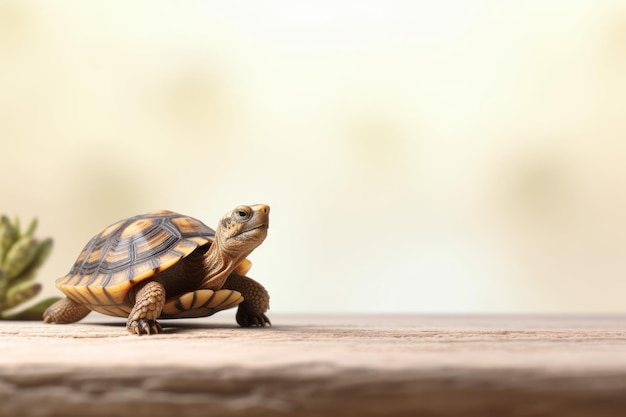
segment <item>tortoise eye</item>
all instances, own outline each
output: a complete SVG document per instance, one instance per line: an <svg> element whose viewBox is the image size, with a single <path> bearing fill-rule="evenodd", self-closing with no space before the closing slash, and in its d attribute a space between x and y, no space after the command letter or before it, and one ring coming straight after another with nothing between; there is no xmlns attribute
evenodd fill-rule
<svg viewBox="0 0 626 417"><path fill-rule="evenodd" d="M236 214L239 219L244 220L250 217L250 212L247 210L241 208L236 210Z"/></svg>
<svg viewBox="0 0 626 417"><path fill-rule="evenodd" d="M249 220L253 215L253 211L251 207L244 205L240 205L235 208L231 213L232 219L238 222L245 222Z"/></svg>

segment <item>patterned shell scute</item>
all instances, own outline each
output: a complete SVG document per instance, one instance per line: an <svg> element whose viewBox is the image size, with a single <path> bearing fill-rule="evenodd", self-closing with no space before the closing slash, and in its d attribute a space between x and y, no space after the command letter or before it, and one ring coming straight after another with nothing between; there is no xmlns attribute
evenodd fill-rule
<svg viewBox="0 0 626 417"><path fill-rule="evenodd" d="M124 303L124 299L128 291L134 284L152 276L157 272L169 268L198 247L214 240L215 232L199 220L170 211L157 211L129 218L108 226L90 240L82 251L68 274L57 280L56 285L69 297L82 304L118 306Z"/></svg>

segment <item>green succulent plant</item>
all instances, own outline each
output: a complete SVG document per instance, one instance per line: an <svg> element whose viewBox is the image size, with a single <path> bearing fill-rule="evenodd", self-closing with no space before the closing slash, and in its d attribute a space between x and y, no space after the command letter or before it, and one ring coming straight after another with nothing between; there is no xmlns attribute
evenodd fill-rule
<svg viewBox="0 0 626 417"><path fill-rule="evenodd" d="M39 240L34 236L37 225L37 219L33 219L27 228L22 231L17 217L12 223L7 216L3 215L0 219L0 319L21 320L40 320L43 312L48 306L60 298L55 297L44 300L26 309L16 313L10 311L32 299L40 293L42 287L40 283L33 282L37 271L50 254L54 241L50 238Z"/></svg>

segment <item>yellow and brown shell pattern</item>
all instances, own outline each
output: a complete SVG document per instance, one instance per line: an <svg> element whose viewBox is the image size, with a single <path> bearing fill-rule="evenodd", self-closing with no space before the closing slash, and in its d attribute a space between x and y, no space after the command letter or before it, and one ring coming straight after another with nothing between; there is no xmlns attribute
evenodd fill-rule
<svg viewBox="0 0 626 417"><path fill-rule="evenodd" d="M56 281L56 286L72 300L100 313L117 316L127 316L133 307L129 302L127 296L129 290L134 285L174 265L197 248L214 240L215 231L200 221L191 217L164 210L140 215L123 220L106 227L89 241L82 251L68 274Z"/></svg>

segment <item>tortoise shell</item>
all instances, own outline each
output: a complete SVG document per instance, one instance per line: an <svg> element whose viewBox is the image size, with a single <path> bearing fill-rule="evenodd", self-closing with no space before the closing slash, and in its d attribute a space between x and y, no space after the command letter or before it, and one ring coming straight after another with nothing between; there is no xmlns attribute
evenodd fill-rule
<svg viewBox="0 0 626 417"><path fill-rule="evenodd" d="M56 286L72 300L91 309L107 315L126 317L132 309L134 303L129 297L129 290L136 284L151 278L157 274L172 267L199 248L204 247L208 248L214 240L215 231L199 220L188 216L165 210L152 212L122 220L103 229L88 242L78 257L68 274L56 281ZM193 282L186 289L184 284L178 294L167 294L168 297L196 289ZM177 280L177 274L170 274L164 279Z"/></svg>

